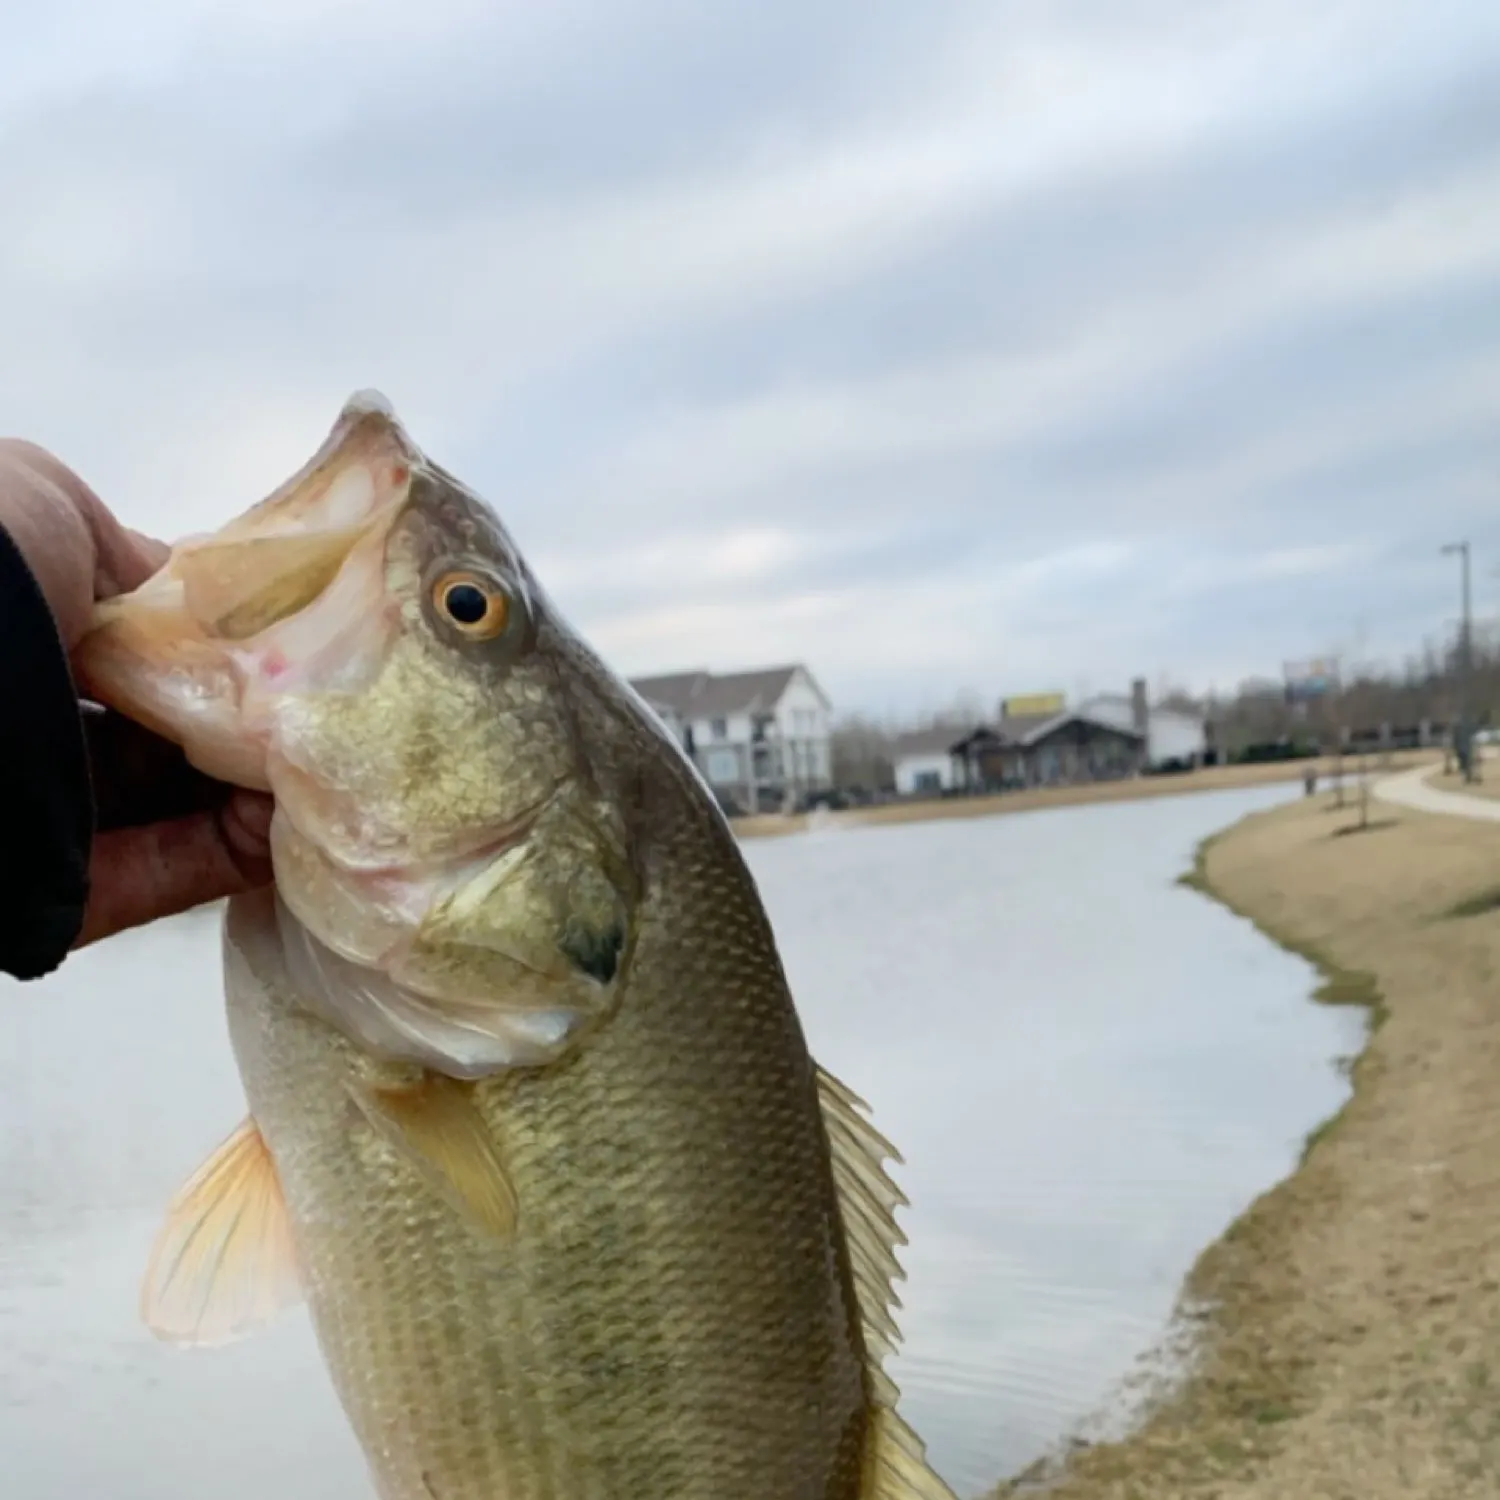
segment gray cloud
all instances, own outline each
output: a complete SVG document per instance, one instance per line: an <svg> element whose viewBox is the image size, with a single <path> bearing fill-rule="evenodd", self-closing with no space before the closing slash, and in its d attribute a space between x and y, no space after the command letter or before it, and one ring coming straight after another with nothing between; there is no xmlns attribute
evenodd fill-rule
<svg viewBox="0 0 1500 1500"><path fill-rule="evenodd" d="M232 15L204 0L161 0L126 26L98 0L77 1L7 39L13 87L0 101L0 192L12 210L0 247L0 424L54 445L136 522L170 533L205 526L269 488L308 455L348 390L381 385L424 442L500 504L563 605L625 670L804 657L845 703L905 706L957 691L1116 683L1139 669L1206 686L1347 643L1395 656L1447 625L1455 582L1435 546L1463 532L1481 553L1500 544L1500 13L1480 3L1367 0L1306 11L1284 0L905 5L829 0L789 9L579 0L544 8L432 0L418 29L395 3L287 0Z"/></svg>

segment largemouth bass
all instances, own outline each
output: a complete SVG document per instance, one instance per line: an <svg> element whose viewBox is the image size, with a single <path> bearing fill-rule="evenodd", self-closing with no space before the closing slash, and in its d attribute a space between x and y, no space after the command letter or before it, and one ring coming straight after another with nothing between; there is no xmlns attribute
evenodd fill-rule
<svg viewBox="0 0 1500 1500"><path fill-rule="evenodd" d="M231 901L223 930L228 1022L250 1114L173 1202L145 1279L143 1316L163 1339L206 1345L246 1336L305 1297L336 1391L386 1500L953 1500L902 1417L883 1362L894 1346L899 1194L883 1163L895 1156L856 1097L811 1059L765 913L734 837L703 782L654 713L566 626L489 505L421 453L379 396L353 397L317 455L278 491L214 534L184 541L152 581L102 607L77 659L87 692L177 742L202 770L274 794L274 888Z"/></svg>

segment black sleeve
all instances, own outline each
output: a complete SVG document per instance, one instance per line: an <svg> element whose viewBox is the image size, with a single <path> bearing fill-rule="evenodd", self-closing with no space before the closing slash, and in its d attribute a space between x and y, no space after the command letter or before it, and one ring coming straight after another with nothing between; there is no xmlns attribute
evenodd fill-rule
<svg viewBox="0 0 1500 1500"><path fill-rule="evenodd" d="M60 966L81 928L87 895L94 812L83 725L66 654L44 595L10 536L0 526L0 797L0 971L21 979L39 978Z"/></svg>

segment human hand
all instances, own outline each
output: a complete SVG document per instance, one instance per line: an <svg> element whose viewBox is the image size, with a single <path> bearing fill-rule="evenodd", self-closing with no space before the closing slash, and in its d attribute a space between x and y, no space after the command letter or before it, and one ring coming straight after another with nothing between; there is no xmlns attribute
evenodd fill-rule
<svg viewBox="0 0 1500 1500"><path fill-rule="evenodd" d="M268 883L272 877L268 843L271 801L263 795L227 787L190 768L180 750L118 714L87 714L85 726L97 813L97 829L90 857L90 898L76 947L200 904ZM137 587L156 571L169 553L165 544L125 528L80 478L45 450L26 442L0 439L0 521L25 559L50 606L65 648L70 651L90 626L94 602Z"/></svg>

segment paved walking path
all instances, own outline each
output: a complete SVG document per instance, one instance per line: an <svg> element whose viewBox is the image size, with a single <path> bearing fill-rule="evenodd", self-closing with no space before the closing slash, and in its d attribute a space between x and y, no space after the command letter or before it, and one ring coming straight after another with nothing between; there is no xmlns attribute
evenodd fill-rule
<svg viewBox="0 0 1500 1500"><path fill-rule="evenodd" d="M1426 812L1500 822L1500 800L1486 798L1466 793L1448 792L1432 787L1427 780L1440 768L1430 765L1424 765L1374 781L1371 788L1373 794L1378 800Z"/></svg>

